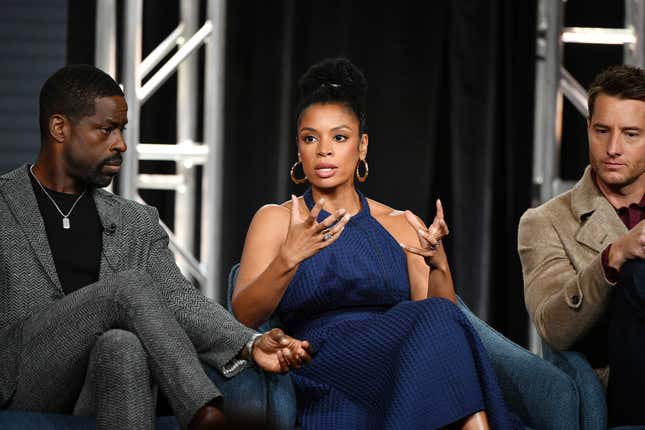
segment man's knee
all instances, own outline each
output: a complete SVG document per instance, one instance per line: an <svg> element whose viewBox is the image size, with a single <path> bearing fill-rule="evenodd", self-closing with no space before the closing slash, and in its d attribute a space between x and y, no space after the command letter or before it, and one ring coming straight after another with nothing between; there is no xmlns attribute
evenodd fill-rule
<svg viewBox="0 0 645 430"><path fill-rule="evenodd" d="M74 410L74 415L98 415L98 419L114 409L123 406L136 410L143 405L152 410L151 374L148 365L147 354L140 340L134 333L119 329L111 329L102 334L95 342L90 355L90 362L84 387L76 403Z"/></svg>
<svg viewBox="0 0 645 430"><path fill-rule="evenodd" d="M139 338L133 333L129 331L118 329L111 329L100 336L95 343L92 353L95 357L98 372L112 371L116 370L120 373L125 372L129 377L138 376L142 376L147 377L149 371L147 363L147 354Z"/></svg>

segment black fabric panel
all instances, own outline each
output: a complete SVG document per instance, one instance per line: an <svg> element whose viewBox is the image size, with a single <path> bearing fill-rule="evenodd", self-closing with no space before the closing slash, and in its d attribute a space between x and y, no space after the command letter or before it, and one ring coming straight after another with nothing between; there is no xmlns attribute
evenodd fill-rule
<svg viewBox="0 0 645 430"><path fill-rule="evenodd" d="M363 70L369 82L368 107L370 177L360 188L369 196L399 209L409 208L430 223L434 213L434 199L441 197L452 233L446 243L458 292L475 312L515 340L525 344L527 317L523 302L521 270L516 250L517 220L530 203L535 33L535 2L495 1L432 2L432 6L420 10L415 2L376 4L366 1L295 2L292 69L294 94L297 79L310 65L328 56L347 56ZM279 124L286 120L295 131L294 117L279 117L280 74L284 72L280 59L286 2L246 2L229 2L227 70L226 189L225 199L224 268L239 259L246 229L255 211L264 203L276 202L273 175L281 175L288 181L288 171L275 172ZM292 185L277 201L286 201L290 192L301 194L305 187ZM296 158L295 133L291 134L289 166Z"/></svg>

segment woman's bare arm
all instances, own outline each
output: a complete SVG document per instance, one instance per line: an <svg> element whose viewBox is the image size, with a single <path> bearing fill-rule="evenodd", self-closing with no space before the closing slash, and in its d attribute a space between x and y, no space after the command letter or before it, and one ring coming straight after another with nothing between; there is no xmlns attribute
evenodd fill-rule
<svg viewBox="0 0 645 430"><path fill-rule="evenodd" d="M309 213L299 200L293 196L291 202L283 206L269 205L261 208L255 216L248 231L241 260L240 269L233 294L232 305L236 317L243 323L252 327L256 327L268 319L278 306L300 263L316 253L321 249L334 243L342 232L349 218L342 209L318 224L316 219L325 201L318 201ZM325 233L329 233L330 237L324 241Z"/></svg>

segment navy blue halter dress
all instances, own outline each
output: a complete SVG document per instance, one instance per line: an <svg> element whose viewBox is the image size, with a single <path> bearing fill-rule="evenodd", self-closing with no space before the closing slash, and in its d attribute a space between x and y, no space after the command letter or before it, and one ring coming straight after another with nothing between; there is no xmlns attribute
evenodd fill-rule
<svg viewBox="0 0 645 430"><path fill-rule="evenodd" d="M276 312L290 335L310 341L316 350L312 363L292 373L298 405L298 423L304 430L329 429L436 429L485 409L492 429L515 428L505 408L497 382L483 347L474 330L456 305L445 299L435 298L411 302L406 258L399 244L371 215L365 197L359 192L362 208L349 222L336 242L300 264ZM303 196L310 210L314 204L310 189ZM321 211L319 222L330 214Z"/></svg>

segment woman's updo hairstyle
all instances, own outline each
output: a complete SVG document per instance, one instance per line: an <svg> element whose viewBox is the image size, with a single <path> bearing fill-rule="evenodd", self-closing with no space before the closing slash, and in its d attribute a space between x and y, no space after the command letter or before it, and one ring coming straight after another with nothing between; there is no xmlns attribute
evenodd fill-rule
<svg viewBox="0 0 645 430"><path fill-rule="evenodd" d="M351 109L357 117L359 122L359 136L367 132L366 103L367 81L362 73L355 65L345 58L334 58L332 59L325 59L309 68L307 72L300 78L299 85L301 92L301 99L297 109L297 124L299 124L303 113L308 107L314 104L340 103Z"/></svg>

